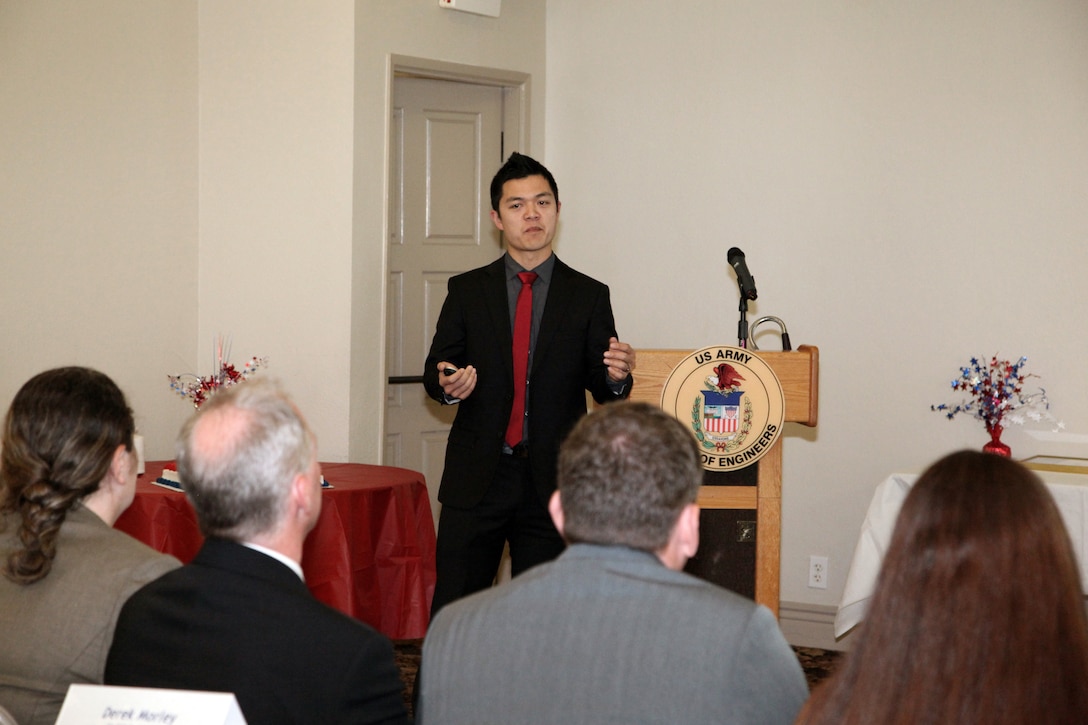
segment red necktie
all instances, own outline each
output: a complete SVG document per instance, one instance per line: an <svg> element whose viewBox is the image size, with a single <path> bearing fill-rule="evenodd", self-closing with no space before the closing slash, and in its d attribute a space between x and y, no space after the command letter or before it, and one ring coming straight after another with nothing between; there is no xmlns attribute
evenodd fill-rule
<svg viewBox="0 0 1088 725"><path fill-rule="evenodd" d="M505 437L507 444L512 448L521 441L524 423L528 363L532 317L532 285L538 275L533 272L519 272L518 276L522 283L516 303L513 339L513 358L514 400Z"/></svg>

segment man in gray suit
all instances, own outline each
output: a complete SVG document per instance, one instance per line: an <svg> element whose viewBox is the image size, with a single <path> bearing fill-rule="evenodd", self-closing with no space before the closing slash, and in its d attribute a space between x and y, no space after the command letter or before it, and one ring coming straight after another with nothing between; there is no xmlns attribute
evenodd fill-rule
<svg viewBox="0 0 1088 725"><path fill-rule="evenodd" d="M549 502L549 513L570 547L555 561L534 568L510 582L446 606L432 623L423 650L419 721L426 723L670 723L792 723L808 693L802 670L769 609L681 571L699 543L699 509L695 502L703 474L692 434L665 412L648 404L623 402L606 405L582 420L564 442L559 455L558 489Z"/></svg>

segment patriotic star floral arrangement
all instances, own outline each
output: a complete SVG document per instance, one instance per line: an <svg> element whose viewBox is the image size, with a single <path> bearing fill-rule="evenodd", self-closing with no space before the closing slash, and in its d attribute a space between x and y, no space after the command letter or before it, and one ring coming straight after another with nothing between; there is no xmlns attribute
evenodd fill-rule
<svg viewBox="0 0 1088 725"><path fill-rule="evenodd" d="M1055 423L1056 430L1065 427L1048 412L1050 405L1045 390L1041 388L1032 393L1024 393L1025 380L1039 376L1024 371L1028 359L1022 356L1015 362L992 356L987 364L973 357L968 366L960 368L960 375L951 381L951 388L968 396L958 403L932 405L931 410L940 412L951 420L961 412L983 421L992 441L983 447L985 451L1010 455L1009 448L999 440L1005 424L1021 425L1028 421L1038 422L1044 420Z"/></svg>
<svg viewBox="0 0 1088 725"><path fill-rule="evenodd" d="M230 356L231 340L218 337L214 343L213 367L215 371L206 377L188 373L177 375L168 375L171 390L183 398L190 400L197 409L220 390L242 382L268 364L268 357L252 357L240 368L229 362Z"/></svg>

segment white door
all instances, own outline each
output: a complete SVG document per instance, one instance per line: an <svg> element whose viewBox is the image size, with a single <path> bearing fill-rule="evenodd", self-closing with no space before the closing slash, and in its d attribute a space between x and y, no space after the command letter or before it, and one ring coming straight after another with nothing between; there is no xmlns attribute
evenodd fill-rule
<svg viewBox="0 0 1088 725"><path fill-rule="evenodd" d="M450 276L490 263L501 254L500 237L490 220L489 184L502 162L503 87L408 77L396 77L394 85L390 170L387 341L387 367L390 380L420 377ZM446 441L457 406L441 406L427 396L421 383L398 381L387 385L383 463L419 471L425 475L437 524L438 513L437 490L441 479Z"/></svg>

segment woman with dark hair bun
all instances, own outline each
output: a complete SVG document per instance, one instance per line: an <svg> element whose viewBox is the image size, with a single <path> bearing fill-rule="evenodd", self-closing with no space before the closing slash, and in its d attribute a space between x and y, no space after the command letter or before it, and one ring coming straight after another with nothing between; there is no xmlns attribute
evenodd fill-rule
<svg viewBox="0 0 1088 725"><path fill-rule="evenodd" d="M1051 495L1035 474L1014 460L987 453L962 451L937 461L915 482L901 509L865 620L859 626L856 641L836 673L816 688L797 721L803 725L984 723L988 725L1088 723L1088 623L1079 572L1068 533Z"/></svg>
<svg viewBox="0 0 1088 725"><path fill-rule="evenodd" d="M22 725L54 723L70 683L101 684L105 662L120 606L137 588L181 564L175 559L157 552L111 526L134 499L137 473L133 416L120 389L105 374L79 366L43 371L18 390L4 421L0 454L0 685L0 701Z"/></svg>

